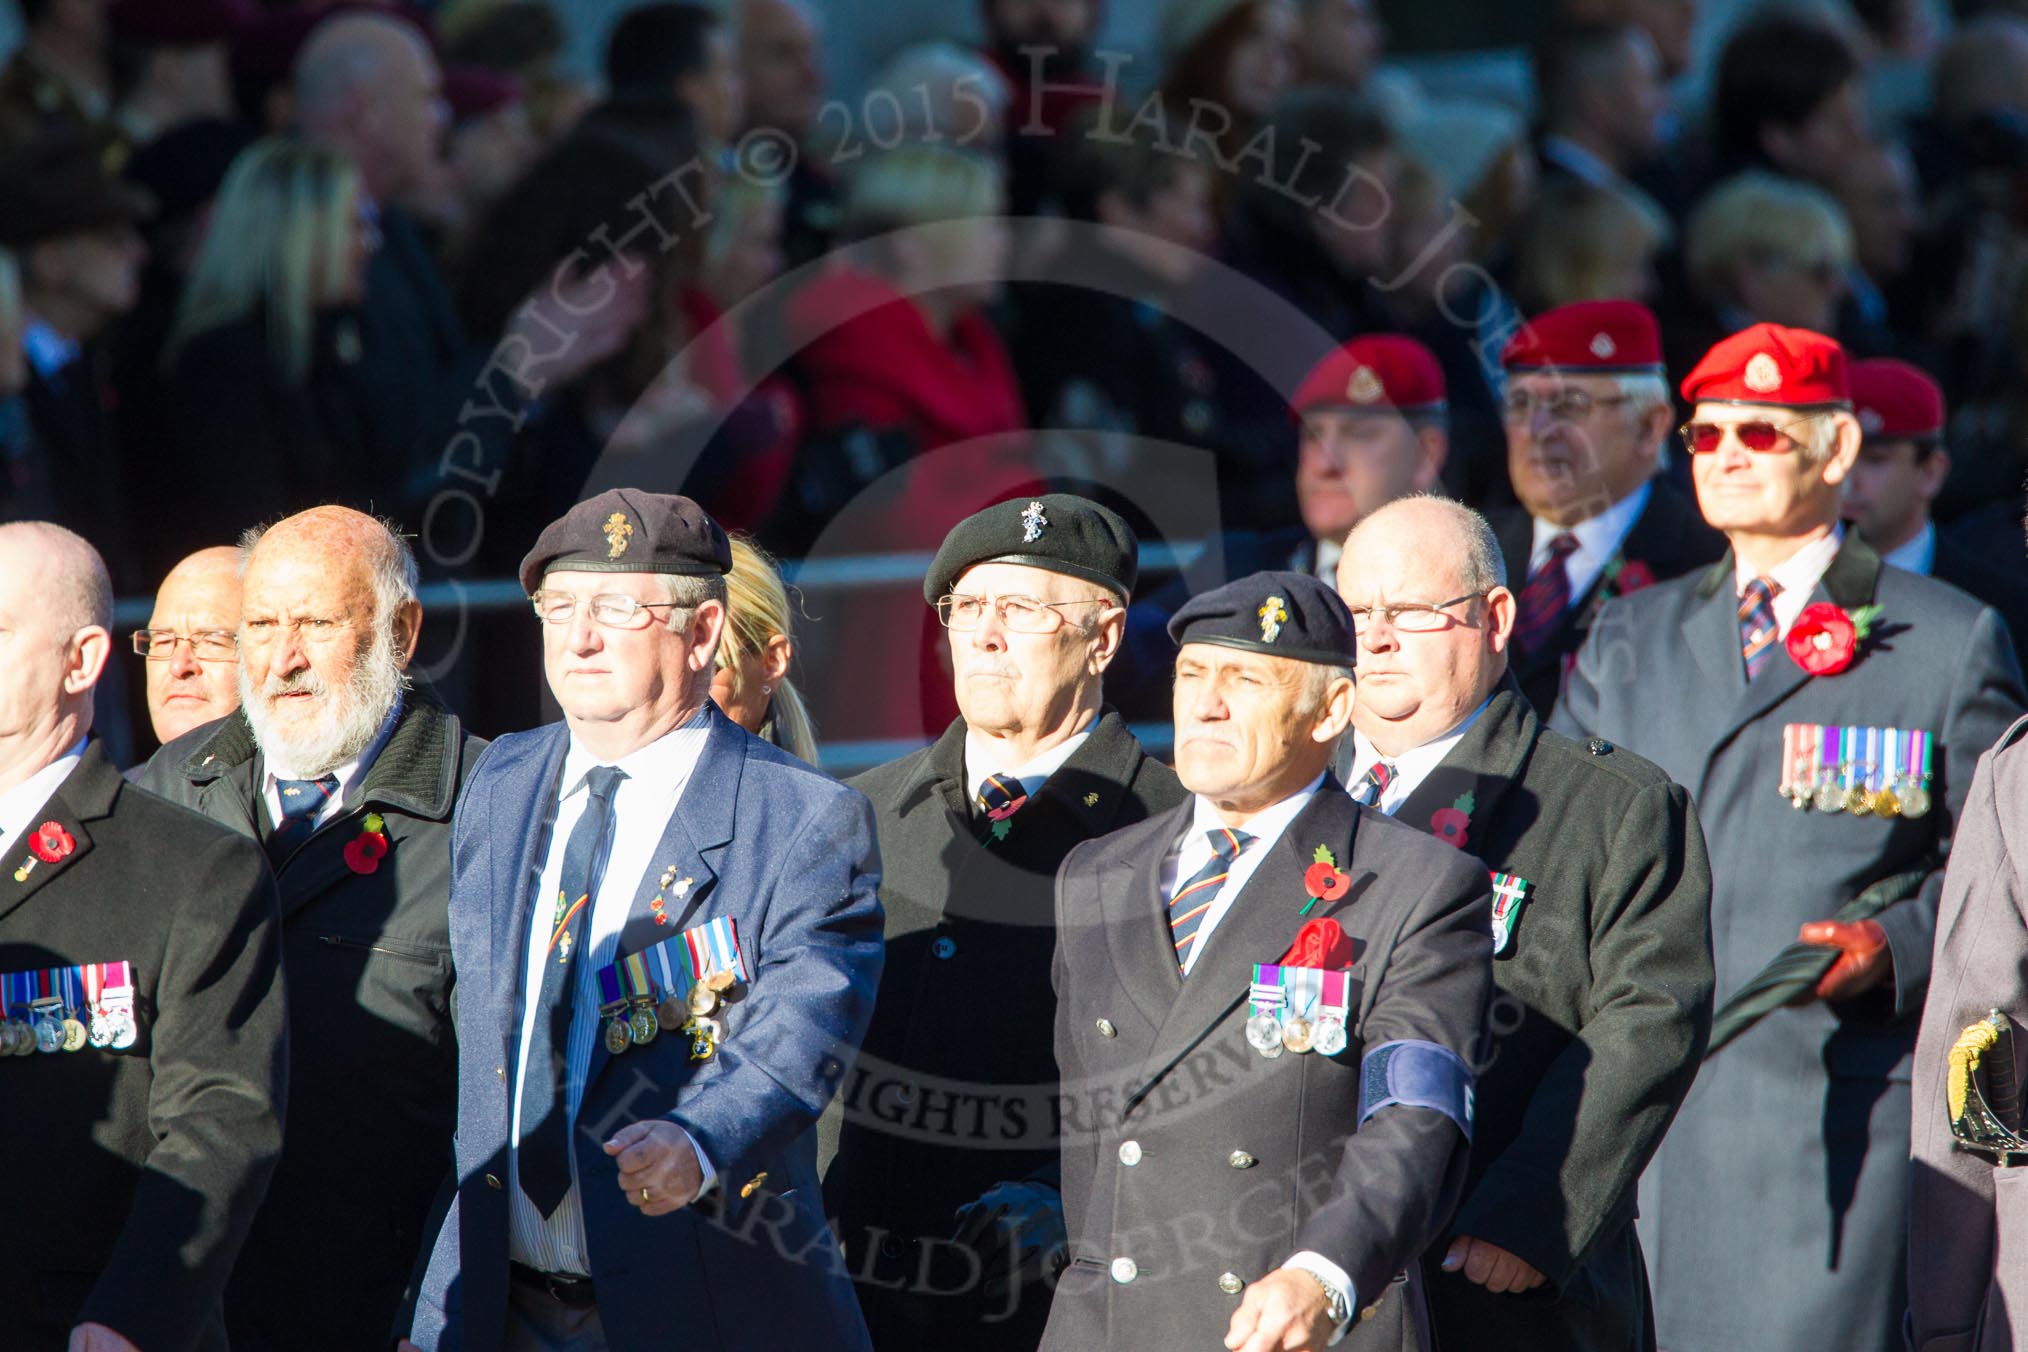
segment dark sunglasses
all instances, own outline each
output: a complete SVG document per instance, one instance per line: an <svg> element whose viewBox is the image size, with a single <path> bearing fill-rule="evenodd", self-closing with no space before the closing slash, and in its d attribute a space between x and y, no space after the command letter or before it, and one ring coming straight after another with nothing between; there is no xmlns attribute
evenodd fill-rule
<svg viewBox="0 0 2028 1352"><path fill-rule="evenodd" d="M1747 450L1754 453L1778 453L1788 451L1795 443L1788 430L1812 422L1817 414L1785 424L1780 424L1759 420L1736 424L1720 424L1704 422L1692 422L1679 428L1679 436L1690 453L1699 454L1716 452L1722 444L1727 433L1732 433Z"/></svg>

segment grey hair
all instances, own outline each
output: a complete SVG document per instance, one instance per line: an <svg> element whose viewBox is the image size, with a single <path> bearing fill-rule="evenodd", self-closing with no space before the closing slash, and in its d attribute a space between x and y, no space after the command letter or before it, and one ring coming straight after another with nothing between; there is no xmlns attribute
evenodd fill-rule
<svg viewBox="0 0 2028 1352"><path fill-rule="evenodd" d="M1812 414L1804 436L1795 439L1804 463L1811 466L1823 464L1836 454L1840 422L1832 409Z"/></svg>
<svg viewBox="0 0 2028 1352"><path fill-rule="evenodd" d="M693 611L708 601L715 601L723 605L728 604L728 585L724 575L689 575L661 574L668 600L680 610Z"/></svg>
<svg viewBox="0 0 2028 1352"><path fill-rule="evenodd" d="M1504 558L1496 535L1483 515L1463 504L1434 493L1417 493L1401 498L1369 514L1349 534L1344 546L1347 555L1354 551L1358 537L1390 514L1411 504L1427 506L1450 518L1450 523L1462 538L1464 547L1456 562L1460 584L1469 592L1479 595L1508 583Z"/></svg>
<svg viewBox="0 0 2028 1352"><path fill-rule="evenodd" d="M1300 706L1306 718L1321 713L1330 689L1334 682L1341 678L1352 681L1354 674L1350 666L1332 666L1316 663L1305 663L1305 681L1301 697Z"/></svg>

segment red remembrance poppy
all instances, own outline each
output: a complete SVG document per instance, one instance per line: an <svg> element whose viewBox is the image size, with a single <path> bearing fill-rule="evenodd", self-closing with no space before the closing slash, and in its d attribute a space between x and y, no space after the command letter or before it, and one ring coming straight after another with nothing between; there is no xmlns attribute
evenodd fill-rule
<svg viewBox="0 0 2028 1352"><path fill-rule="evenodd" d="M1806 607L1797 618L1785 641L1787 652L1804 670L1814 676L1839 674L1851 666L1856 653L1859 631L1852 617L1836 605L1826 602L1816 602Z"/></svg>
<svg viewBox="0 0 2028 1352"><path fill-rule="evenodd" d="M1615 583L1617 591L1623 595L1653 586L1657 580L1649 566L1639 560L1630 560L1623 564L1616 576Z"/></svg>
<svg viewBox="0 0 2028 1352"><path fill-rule="evenodd" d="M344 861L354 873L364 875L376 872L381 858L385 851L383 847L380 853L372 853L368 837L363 836L346 843L343 850Z"/></svg>
<svg viewBox="0 0 2028 1352"><path fill-rule="evenodd" d="M1470 819L1467 813L1452 806L1435 810L1430 821L1430 829L1437 838L1455 847L1462 849L1466 843Z"/></svg>
<svg viewBox="0 0 2028 1352"><path fill-rule="evenodd" d="M47 820L37 828L30 842L31 851L41 862L56 863L70 855L75 850L75 840L59 822Z"/></svg>
<svg viewBox="0 0 2028 1352"><path fill-rule="evenodd" d="M1304 877L1304 886L1310 896L1326 901L1334 901L1343 897L1349 889L1351 882L1350 876L1340 871L1331 863L1320 861L1311 865L1306 871Z"/></svg>
<svg viewBox="0 0 2028 1352"><path fill-rule="evenodd" d="M1026 794L1012 800L1000 808L988 810L987 815L990 820L997 821L1008 819L1024 805L1026 800Z"/></svg>

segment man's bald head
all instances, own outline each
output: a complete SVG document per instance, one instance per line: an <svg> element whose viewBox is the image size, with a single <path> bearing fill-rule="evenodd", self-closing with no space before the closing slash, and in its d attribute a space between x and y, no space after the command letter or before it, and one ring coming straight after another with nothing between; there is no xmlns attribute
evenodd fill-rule
<svg viewBox="0 0 2028 1352"><path fill-rule="evenodd" d="M109 654L112 593L109 575L97 551L76 533L46 522L0 524L0 793L5 793L66 753L89 731L92 719L92 692Z"/></svg>
<svg viewBox="0 0 2028 1352"><path fill-rule="evenodd" d="M407 21L382 13L346 11L318 24L299 53L291 78L297 116L304 138L347 155L358 166L372 195L385 202L426 187L441 162L447 115L442 98L441 70L422 31Z"/></svg>
<svg viewBox="0 0 2028 1352"><path fill-rule="evenodd" d="M67 635L91 626L110 630L113 611L113 592L108 570L97 550L81 535L52 523L34 521L0 524L0 575L34 578L34 589L53 625Z"/></svg>
<svg viewBox="0 0 2028 1352"><path fill-rule="evenodd" d="M419 606L417 566L412 551L393 525L345 506L319 506L287 518L268 527L247 532L233 556L240 576L244 579L259 567L273 567L284 561L348 576L346 580L371 590L375 622L385 624L405 605Z"/></svg>
<svg viewBox="0 0 2028 1352"><path fill-rule="evenodd" d="M1452 732L1498 686L1507 668L1506 649L1516 612L1495 535L1481 515L1447 499L1421 496L1395 502L1367 516L1349 535L1337 571L1337 587L1355 616L1357 635L1354 724L1386 758L1397 756Z"/></svg>

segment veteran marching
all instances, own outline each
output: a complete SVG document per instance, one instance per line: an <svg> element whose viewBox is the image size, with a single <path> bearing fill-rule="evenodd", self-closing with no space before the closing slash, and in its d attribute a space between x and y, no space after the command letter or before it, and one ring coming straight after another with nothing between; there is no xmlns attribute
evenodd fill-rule
<svg viewBox="0 0 2028 1352"><path fill-rule="evenodd" d="M1711 843L1715 994L1726 1003L1781 951L1797 941L1824 949L1828 968L1794 1007L1774 1009L1707 1060L1640 1186L1642 1244L1654 1260L1657 1330L1669 1352L1727 1352L1747 1345L1889 1352L1902 1346L1910 1059L1930 967L1943 855L1968 791L1975 761L2023 708L2021 676L1999 616L1952 587L1890 567L1839 522L1841 487L1860 450L1841 348L1820 334L1759 324L1717 344L1682 384L1696 411L1683 434L1703 515L1727 535L1732 551L1715 567L1612 602L1602 610L1569 678L1554 726L1633 748L1691 791Z"/></svg>
<svg viewBox="0 0 2028 1352"><path fill-rule="evenodd" d="M1464 851L1492 869L1495 1006L1477 1056L1475 1131L1463 1202L1424 1264L1439 1343L1444 1347L1637 1352L1655 1345L1646 1274L1633 1223L1636 1184L1695 1076L1711 1018L1710 873L1702 830L1685 791L1649 762L1598 737L1579 743L1544 728L1507 665L1516 607L1490 526L1471 509L1438 498L1413 498L1381 509L1350 534L1337 573L1359 634L1351 778L1353 798Z"/></svg>
<svg viewBox="0 0 2028 1352"><path fill-rule="evenodd" d="M1326 1347L1369 1310L1387 1313L1358 1331L1356 1346L1430 1347L1415 1258L1437 1238L1460 1193L1473 1128L1471 1054L1490 987L1487 873L1475 860L1350 801L1328 769L1351 717L1354 628L1342 600L1311 575L1259 572L1192 599L1171 621L1178 652L1174 701L1178 775L1192 796L1173 809L1069 853L1056 883L1056 1047L1065 1098L1062 1180L1072 1259L1060 1276L1043 1346L1051 1352L1225 1346L1250 1352ZM1382 1300L1401 1281L1409 1299Z"/></svg>
<svg viewBox="0 0 2028 1352"><path fill-rule="evenodd" d="M1173 808L1186 796L1172 771L1147 755L1102 694L1102 677L1119 650L1139 545L1128 523L1106 508L1071 494L1001 502L960 522L945 539L926 575L923 594L949 632L959 716L934 745L851 780L873 802L882 850L887 963L859 1064L841 1089L842 1133L824 1184L877 1348L946 1347L1034 1349L1049 1311L1048 1262L1062 1250L1050 976L1055 872L1071 846Z"/></svg>

